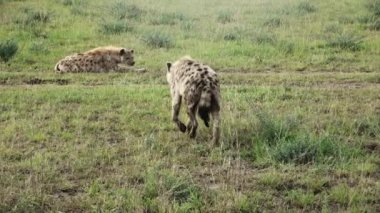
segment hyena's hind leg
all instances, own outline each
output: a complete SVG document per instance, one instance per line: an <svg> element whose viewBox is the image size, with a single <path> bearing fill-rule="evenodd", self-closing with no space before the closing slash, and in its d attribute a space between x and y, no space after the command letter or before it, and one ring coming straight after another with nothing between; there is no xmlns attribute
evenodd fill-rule
<svg viewBox="0 0 380 213"><path fill-rule="evenodd" d="M195 138L198 125L197 119L196 118L196 114L198 106L198 103L190 103L192 104L188 104L187 109L187 113L189 117L189 121L187 126L187 130L190 137L191 138Z"/></svg>
<svg viewBox="0 0 380 213"><path fill-rule="evenodd" d="M219 144L220 138L220 125L221 121L220 116L220 110L218 109L211 112L211 113L213 121L213 130L212 143L215 144Z"/></svg>
<svg viewBox="0 0 380 213"><path fill-rule="evenodd" d="M172 120L177 126L181 132L186 132L186 127L179 119L179 115L181 104L182 98L179 94L175 93L172 98Z"/></svg>
<svg viewBox="0 0 380 213"><path fill-rule="evenodd" d="M213 133L212 140L213 144L219 144L221 131L220 128L221 123L220 112L220 95L219 91L214 91L211 101L211 113L210 111L213 121Z"/></svg>

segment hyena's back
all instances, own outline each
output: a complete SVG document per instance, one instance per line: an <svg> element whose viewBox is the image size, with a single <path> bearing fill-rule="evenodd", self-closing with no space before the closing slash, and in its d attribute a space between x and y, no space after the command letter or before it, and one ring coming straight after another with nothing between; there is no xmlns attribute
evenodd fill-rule
<svg viewBox="0 0 380 213"><path fill-rule="evenodd" d="M180 94L184 97L185 101L189 103L199 104L199 109L201 109L199 113L201 115L205 111L220 110L219 101L219 84L216 72L208 66L198 62L194 60L187 56L181 59L174 63L172 68L174 77L174 82L179 90Z"/></svg>

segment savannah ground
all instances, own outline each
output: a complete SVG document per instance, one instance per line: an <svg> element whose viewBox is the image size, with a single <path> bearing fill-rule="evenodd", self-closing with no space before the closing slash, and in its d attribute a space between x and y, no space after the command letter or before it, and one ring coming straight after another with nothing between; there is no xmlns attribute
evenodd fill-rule
<svg viewBox="0 0 380 213"><path fill-rule="evenodd" d="M378 212L380 208L380 35L380 1L374 0L309 1L295 0L248 0L236 1L226 0L152 1L48 0L22 1L0 0L0 42L19 47L17 53L6 62L0 62L0 212L86 212L90 211L119 212L312 212ZM209 143L210 129L200 126L196 140L191 140L177 130L170 119L170 93L165 78L165 63L187 54L208 64L219 72L222 96L222 137L220 146ZM57 74L53 72L55 63L66 55L109 44L133 48L136 52L136 66L146 68L147 73L109 73ZM10 51L3 45L0 52Z"/></svg>

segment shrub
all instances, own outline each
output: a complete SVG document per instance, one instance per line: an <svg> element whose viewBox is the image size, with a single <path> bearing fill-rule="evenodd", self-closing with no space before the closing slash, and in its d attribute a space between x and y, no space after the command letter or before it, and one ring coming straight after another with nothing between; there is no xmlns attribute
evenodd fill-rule
<svg viewBox="0 0 380 213"><path fill-rule="evenodd" d="M18 49L18 45L15 41L11 40L7 40L5 41L0 43L0 57L4 62L8 62L16 53Z"/></svg>
<svg viewBox="0 0 380 213"><path fill-rule="evenodd" d="M169 48L173 46L173 41L171 37L165 34L164 34L157 32L152 32L154 33L149 33L143 36L142 40L149 46L156 48Z"/></svg>
<svg viewBox="0 0 380 213"><path fill-rule="evenodd" d="M132 27L128 25L128 24L126 21L122 20L113 20L115 21L110 21L102 23L99 30L105 34L118 34L131 31L132 29Z"/></svg>

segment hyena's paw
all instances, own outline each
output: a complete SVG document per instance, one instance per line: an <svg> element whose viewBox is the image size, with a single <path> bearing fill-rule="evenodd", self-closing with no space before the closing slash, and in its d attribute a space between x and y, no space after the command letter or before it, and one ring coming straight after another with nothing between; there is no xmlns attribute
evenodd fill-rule
<svg viewBox="0 0 380 213"><path fill-rule="evenodd" d="M193 139L194 137L195 139L197 127L192 125L190 122L187 127L187 133L189 136L189 137Z"/></svg>
<svg viewBox="0 0 380 213"><path fill-rule="evenodd" d="M190 134L190 133L192 129L192 125L190 121L189 121L186 128L186 133L189 134Z"/></svg>
<svg viewBox="0 0 380 213"><path fill-rule="evenodd" d="M184 133L186 132L186 126L181 122L179 122L178 125L179 130Z"/></svg>
<svg viewBox="0 0 380 213"><path fill-rule="evenodd" d="M189 135L191 139L194 139L196 136L196 131L194 130L192 130Z"/></svg>

